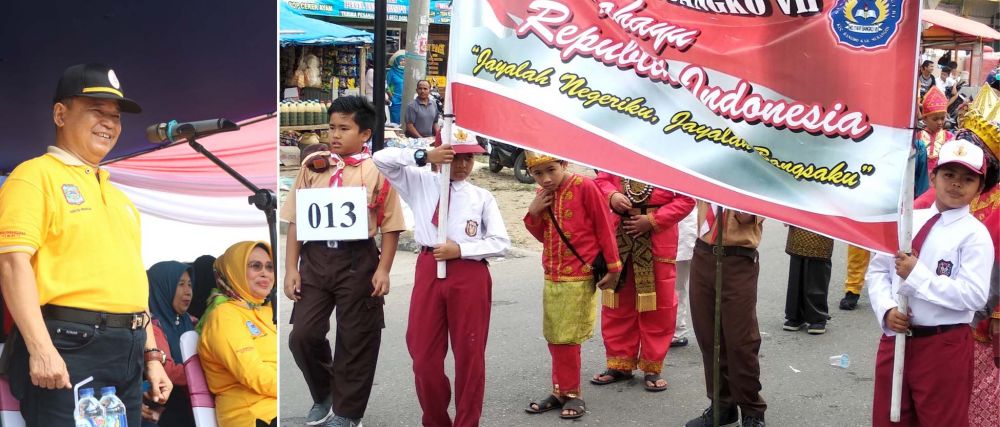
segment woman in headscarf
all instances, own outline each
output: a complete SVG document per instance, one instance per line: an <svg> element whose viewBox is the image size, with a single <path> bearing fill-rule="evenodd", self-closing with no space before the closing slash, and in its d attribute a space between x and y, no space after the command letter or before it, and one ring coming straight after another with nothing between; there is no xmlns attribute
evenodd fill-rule
<svg viewBox="0 0 1000 427"><path fill-rule="evenodd" d="M187 384L180 347L180 337L183 333L193 330L196 319L188 314L188 309L192 301L192 269L187 264L174 261L167 261L154 264L147 271L149 287L149 305L157 347L166 354L164 369L175 387L164 409L143 407L144 420L143 425L174 426L191 426L194 422L190 399L186 388ZM160 413L158 418L154 412Z"/></svg>
<svg viewBox="0 0 1000 427"><path fill-rule="evenodd" d="M389 62L389 70L386 76L386 80L391 101L390 110L390 121L397 124L401 122L401 107L403 103L404 80L405 50L399 50L391 56Z"/></svg>
<svg viewBox="0 0 1000 427"><path fill-rule="evenodd" d="M211 291L216 285L214 267L215 257L211 255L202 255L196 259L193 263L190 263L193 288L193 295L191 304L188 309L188 313L197 318L203 317L206 307L206 303Z"/></svg>
<svg viewBox="0 0 1000 427"><path fill-rule="evenodd" d="M264 302L276 282L270 246L262 242L245 241L232 245L215 263L217 289L213 291L207 310L198 327L201 333L198 351L210 391L215 395L216 417L220 427L276 426L277 406L277 341L276 326L272 319L272 307Z"/></svg>

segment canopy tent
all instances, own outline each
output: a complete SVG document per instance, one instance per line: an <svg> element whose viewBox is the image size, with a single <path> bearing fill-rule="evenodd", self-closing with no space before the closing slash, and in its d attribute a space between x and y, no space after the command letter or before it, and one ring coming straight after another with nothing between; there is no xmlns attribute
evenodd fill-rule
<svg viewBox="0 0 1000 427"><path fill-rule="evenodd" d="M372 21L374 17L375 0L285 0L295 11L305 14L328 16L340 18L355 19ZM451 24L452 0L429 0L429 14L430 24ZM408 18L410 0L392 0L387 5L387 20L395 22L407 22Z"/></svg>
<svg viewBox="0 0 1000 427"><path fill-rule="evenodd" d="M977 41L987 41L1000 40L1000 33L987 25L973 20L954 15L943 10L925 9L922 13L922 20L927 24L931 24L921 33L924 43L946 42L950 45L966 43Z"/></svg>
<svg viewBox="0 0 1000 427"><path fill-rule="evenodd" d="M285 2L280 1L280 41L282 46L295 45L318 45L371 44L374 38L371 33L307 17L300 14Z"/></svg>
<svg viewBox="0 0 1000 427"><path fill-rule="evenodd" d="M123 133L108 159L151 149L145 138L145 127L173 119L184 121L223 117L238 122L274 112L274 103L277 23L275 5L271 2L232 0L177 0L169 3L92 0L83 2L65 2L56 7L41 9L33 2L5 2L0 9L0 63L0 94L0 175L8 173L23 160L43 154L47 145L54 143L54 127L52 121L52 97L61 71L74 63L105 62L115 69L126 95L143 105L143 113L123 115Z"/></svg>
<svg viewBox="0 0 1000 427"><path fill-rule="evenodd" d="M936 48L950 50L966 50L971 51L970 62L968 68L970 80L974 85L982 84L987 70L983 68L983 43L1000 39L1000 33L989 26L973 20L957 16L942 10L924 9L921 13L921 18L925 25L921 35L923 47Z"/></svg>
<svg viewBox="0 0 1000 427"><path fill-rule="evenodd" d="M264 214L248 203L249 190L187 144L182 143L109 163L104 166L111 174L111 179L132 201L142 214L143 260L147 266L165 260L191 261L203 254L219 255L233 242L245 240L269 240ZM239 131L214 135L198 140L203 146L257 186L275 190L277 181L275 139L277 120L273 114L243 122Z"/></svg>

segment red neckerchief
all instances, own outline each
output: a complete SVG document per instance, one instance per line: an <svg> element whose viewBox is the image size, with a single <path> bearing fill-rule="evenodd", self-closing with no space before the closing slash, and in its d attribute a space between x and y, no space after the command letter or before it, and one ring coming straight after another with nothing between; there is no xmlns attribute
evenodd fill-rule
<svg viewBox="0 0 1000 427"><path fill-rule="evenodd" d="M345 158L342 158L335 154L332 154L332 158L335 169L329 183L330 187L335 187L343 185L342 173L346 166L358 166L365 160L371 158L371 154L365 150L359 153L351 155Z"/></svg>

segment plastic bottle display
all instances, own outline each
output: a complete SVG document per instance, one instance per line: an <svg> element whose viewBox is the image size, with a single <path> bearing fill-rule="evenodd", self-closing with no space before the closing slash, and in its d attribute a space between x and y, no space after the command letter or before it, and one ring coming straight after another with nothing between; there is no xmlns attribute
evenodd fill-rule
<svg viewBox="0 0 1000 427"><path fill-rule="evenodd" d="M76 427L104 427L106 422L106 413L100 402L94 397L94 390L90 388L79 389L79 400L74 411L74 418Z"/></svg>
<svg viewBox="0 0 1000 427"><path fill-rule="evenodd" d="M126 414L126 409L124 404L116 395L116 387L103 387L101 390L101 396L100 403L105 412L106 420L105 427L127 427L128 424Z"/></svg>

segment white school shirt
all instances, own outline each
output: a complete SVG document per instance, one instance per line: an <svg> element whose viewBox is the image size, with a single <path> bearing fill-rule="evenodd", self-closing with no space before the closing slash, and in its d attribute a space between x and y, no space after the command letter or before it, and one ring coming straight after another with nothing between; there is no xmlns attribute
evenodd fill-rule
<svg viewBox="0 0 1000 427"><path fill-rule="evenodd" d="M869 297L879 325L888 337L896 334L884 324L885 313L898 305L897 295L907 295L911 314L910 323L914 326L933 326L955 324L967 324L973 319L974 313L985 305L989 291L989 281L994 258L993 242L985 226L969 213L968 206L945 211L927 236L915 267L905 281L896 274L894 256L876 254L872 257L866 276ZM916 210L913 214L913 235L915 236L926 222L939 212L935 206L928 209Z"/></svg>
<svg viewBox="0 0 1000 427"><path fill-rule="evenodd" d="M480 260L490 257L502 256L510 246L510 240L496 201L492 194L463 180L451 183L451 192L449 201L447 237L459 245L462 259ZM414 216L414 238L419 245L432 247L438 244L437 227L432 224L433 216L438 207L440 189L439 174L416 166L414 155L415 149L388 147L373 154L373 162L410 207Z"/></svg>

